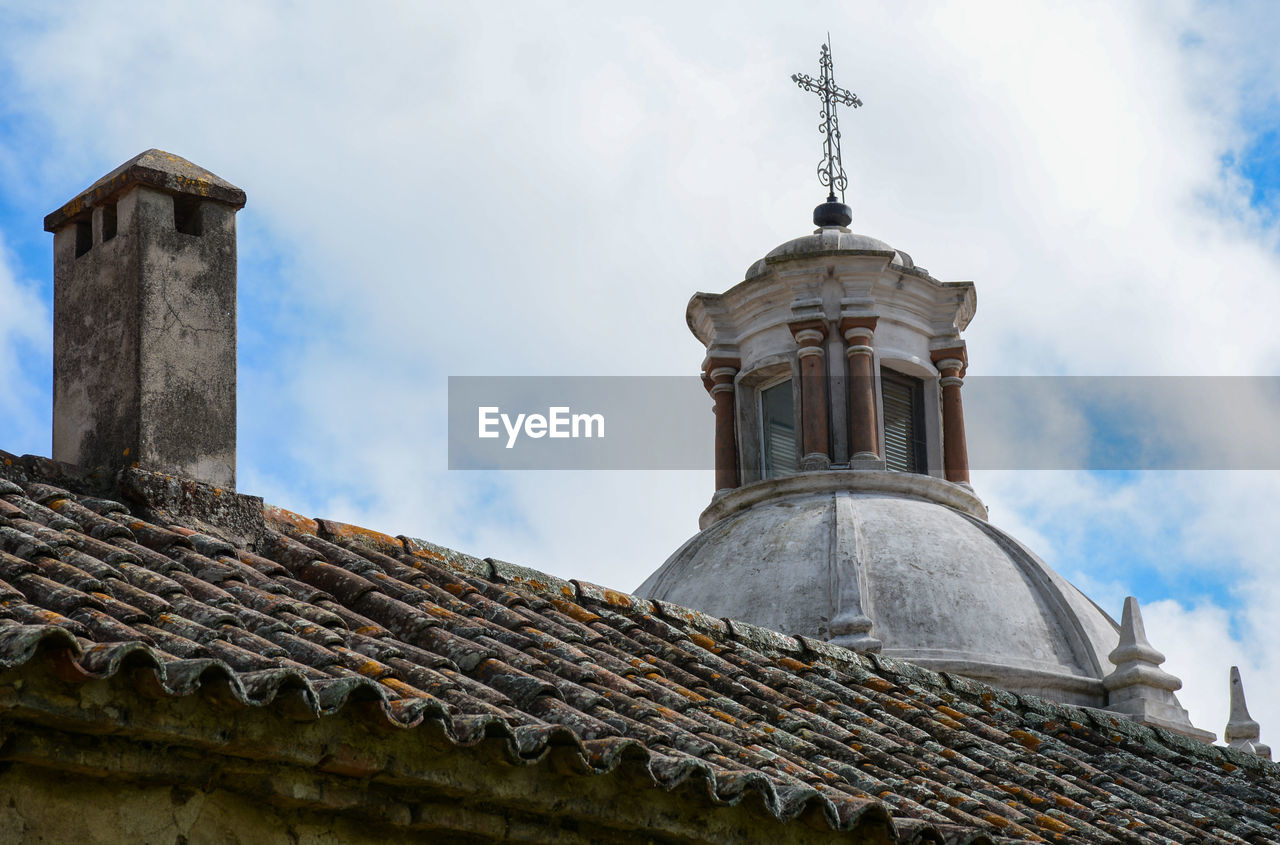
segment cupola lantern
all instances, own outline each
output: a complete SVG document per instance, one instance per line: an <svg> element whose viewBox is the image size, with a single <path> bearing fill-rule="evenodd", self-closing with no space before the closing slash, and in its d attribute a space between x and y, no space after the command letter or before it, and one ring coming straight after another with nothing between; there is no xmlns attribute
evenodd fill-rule
<svg viewBox="0 0 1280 845"><path fill-rule="evenodd" d="M687 322L707 350L702 377L716 401L716 494L761 480L812 471L885 470L943 478L967 488L969 479L960 388L968 360L961 332L973 316L976 300L972 282L940 282L887 244L841 227L826 227L777 247L748 270L744 281L723 294L697 293L688 305Z"/></svg>
<svg viewBox="0 0 1280 845"><path fill-rule="evenodd" d="M695 534L637 589L639 595L862 652L873 652L1072 704L1110 708L1127 718L1212 741L1212 734L1193 728L1173 694L1177 680L1163 675L1159 691L1129 691L1110 660L1122 638L1118 624L1026 547L987 521L987 510L970 486L961 392L969 360L962 334L976 313L974 283L940 281L897 248L851 230L834 107L862 102L833 83L830 46L822 47L822 80L793 76L798 85L821 95L824 157L818 171L829 197L814 210L815 231L777 246L748 268L742 281L722 293L696 293L687 305L687 324L706 349L701 376L715 404L715 491ZM1131 702L1136 694L1157 702L1140 708Z"/></svg>

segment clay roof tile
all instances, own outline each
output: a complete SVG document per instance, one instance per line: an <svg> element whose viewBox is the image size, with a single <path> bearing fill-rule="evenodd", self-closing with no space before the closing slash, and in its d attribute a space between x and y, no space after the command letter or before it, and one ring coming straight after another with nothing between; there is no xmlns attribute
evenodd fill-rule
<svg viewBox="0 0 1280 845"><path fill-rule="evenodd" d="M701 778L714 802L733 803L755 794L779 820L797 819L809 809L842 829L883 822L889 841L1259 842L1280 832L1280 779L1273 764L1232 751L1210 749L1104 714L1036 700L885 658L868 658L808 638L794 638L579 581L567 581L502 561L472 557L420 540L264 508L263 529L255 543L232 543L213 525L185 524L179 510L155 502L130 509L94 489L76 490L67 473L38 480L52 465L20 458L0 471L0 668L40 661L41 642L55 643L70 677L114 678L125 665L153 667L152 683L165 695L195 695L216 677L242 705L277 707L300 718L350 718L362 706L381 720L418 731L431 719L461 748L501 735L519 760L537 760L553 747L571 749L584 772L610 771L637 759L663 788Z"/></svg>

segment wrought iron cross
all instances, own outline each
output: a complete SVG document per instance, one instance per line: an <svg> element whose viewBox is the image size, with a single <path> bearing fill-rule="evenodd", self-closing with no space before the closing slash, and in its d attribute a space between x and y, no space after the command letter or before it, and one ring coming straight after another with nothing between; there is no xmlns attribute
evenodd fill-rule
<svg viewBox="0 0 1280 845"><path fill-rule="evenodd" d="M828 202L836 202L835 190L840 190L840 201L844 202L844 193L847 186L847 179L841 162L840 134L835 106L841 104L854 108L862 106L862 102L854 93L835 85L833 77L833 65L828 34L828 42L822 46L820 58L821 80L816 80L805 74L793 74L791 78L801 89L819 94L822 98L821 120L819 129L824 135L823 150L824 156L817 169L820 183L829 189Z"/></svg>

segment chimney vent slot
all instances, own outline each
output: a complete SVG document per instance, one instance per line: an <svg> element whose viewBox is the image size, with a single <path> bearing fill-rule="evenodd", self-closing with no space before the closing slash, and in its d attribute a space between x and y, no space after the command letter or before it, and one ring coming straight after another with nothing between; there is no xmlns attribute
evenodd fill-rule
<svg viewBox="0 0 1280 845"><path fill-rule="evenodd" d="M189 235L198 236L202 234L200 207L200 198L188 196L174 196L174 223L176 231Z"/></svg>
<svg viewBox="0 0 1280 845"><path fill-rule="evenodd" d="M106 242L114 238L117 232L117 208L114 202L103 207L102 224L102 242Z"/></svg>
<svg viewBox="0 0 1280 845"><path fill-rule="evenodd" d="M75 255L77 258L84 255L92 249L92 223L90 218L86 218L76 221L76 238Z"/></svg>

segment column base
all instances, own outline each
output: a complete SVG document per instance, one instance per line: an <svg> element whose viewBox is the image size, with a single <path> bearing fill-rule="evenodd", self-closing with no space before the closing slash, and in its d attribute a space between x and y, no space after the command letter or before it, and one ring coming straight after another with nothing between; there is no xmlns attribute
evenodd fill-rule
<svg viewBox="0 0 1280 845"><path fill-rule="evenodd" d="M819 453L813 453L804 456L800 462L800 471L818 471L830 469L831 465L830 458L826 455Z"/></svg>
<svg viewBox="0 0 1280 845"><path fill-rule="evenodd" d="M859 452L850 457L849 468L852 470L880 470L882 471L886 469L886 461L873 452Z"/></svg>

